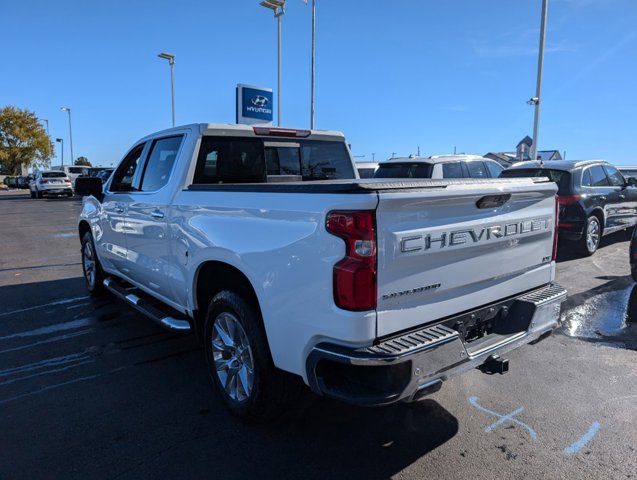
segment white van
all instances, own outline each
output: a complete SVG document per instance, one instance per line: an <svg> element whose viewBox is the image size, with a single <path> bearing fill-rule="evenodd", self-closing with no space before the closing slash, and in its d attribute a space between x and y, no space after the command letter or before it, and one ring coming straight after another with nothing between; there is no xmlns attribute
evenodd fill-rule
<svg viewBox="0 0 637 480"><path fill-rule="evenodd" d="M83 166L61 165L56 166L52 166L50 170L55 170L64 171L74 184L76 178L83 175L88 175L88 168L90 167Z"/></svg>

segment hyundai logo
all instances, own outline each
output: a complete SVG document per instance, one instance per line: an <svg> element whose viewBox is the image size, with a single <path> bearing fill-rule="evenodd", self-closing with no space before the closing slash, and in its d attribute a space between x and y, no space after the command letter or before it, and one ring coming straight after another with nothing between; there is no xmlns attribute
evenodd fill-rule
<svg viewBox="0 0 637 480"><path fill-rule="evenodd" d="M254 106L259 107L265 107L269 104L269 99L266 97L262 95L257 95L253 97L252 96L251 102Z"/></svg>

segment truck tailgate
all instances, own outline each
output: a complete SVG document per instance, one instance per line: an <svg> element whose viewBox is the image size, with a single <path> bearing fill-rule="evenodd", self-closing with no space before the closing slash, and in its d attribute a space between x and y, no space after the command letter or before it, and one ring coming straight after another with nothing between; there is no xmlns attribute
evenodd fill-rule
<svg viewBox="0 0 637 480"><path fill-rule="evenodd" d="M382 337L500 300L548 283L554 276L552 257L555 222L555 183L517 179L514 183L503 180L448 182L444 185L414 190L380 191L377 212L378 272L377 335Z"/></svg>

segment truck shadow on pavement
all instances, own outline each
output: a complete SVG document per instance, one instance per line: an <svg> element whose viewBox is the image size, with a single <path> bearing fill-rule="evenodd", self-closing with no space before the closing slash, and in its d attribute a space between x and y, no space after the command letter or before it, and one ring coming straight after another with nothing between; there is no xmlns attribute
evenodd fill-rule
<svg viewBox="0 0 637 480"><path fill-rule="evenodd" d="M25 476L47 472L54 478L294 478L349 478L382 479L394 476L454 437L459 429L458 420L437 402L429 398L413 404L400 404L379 408L359 408L313 395L305 385L291 401L285 414L269 425L246 425L228 413L210 385L201 347L192 335L178 335L162 330L119 301L108 297L97 300L87 297L82 277L0 287L0 319L4 330L0 338L0 354L13 383L0 384L0 418L5 424L0 440L15 459L11 468ZM51 443L44 435L31 442L28 452L19 449L23 436L34 429L55 433L65 440ZM74 451L73 462L35 462L35 458L63 458L71 447ZM37 368L38 375L33 377L28 369Z"/></svg>

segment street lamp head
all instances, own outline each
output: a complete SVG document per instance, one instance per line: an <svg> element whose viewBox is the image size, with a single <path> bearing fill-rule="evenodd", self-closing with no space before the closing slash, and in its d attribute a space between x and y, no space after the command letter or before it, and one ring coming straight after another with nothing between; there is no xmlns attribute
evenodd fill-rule
<svg viewBox="0 0 637 480"><path fill-rule="evenodd" d="M285 0L263 0L260 5L269 9L273 10L275 16L284 14L285 8Z"/></svg>
<svg viewBox="0 0 637 480"><path fill-rule="evenodd" d="M56 142L63 142L63 139L61 138L56 138Z"/></svg>
<svg viewBox="0 0 637 480"><path fill-rule="evenodd" d="M538 105L539 103L539 98L537 97L531 97L526 103L529 105Z"/></svg>
<svg viewBox="0 0 637 480"><path fill-rule="evenodd" d="M68 107L61 107L61 111L65 111L69 112L72 110Z"/></svg>
<svg viewBox="0 0 637 480"><path fill-rule="evenodd" d="M172 54L165 52L161 52L163 53L158 54L158 57L168 60L171 65L174 64L175 58L176 58L174 54Z"/></svg>

